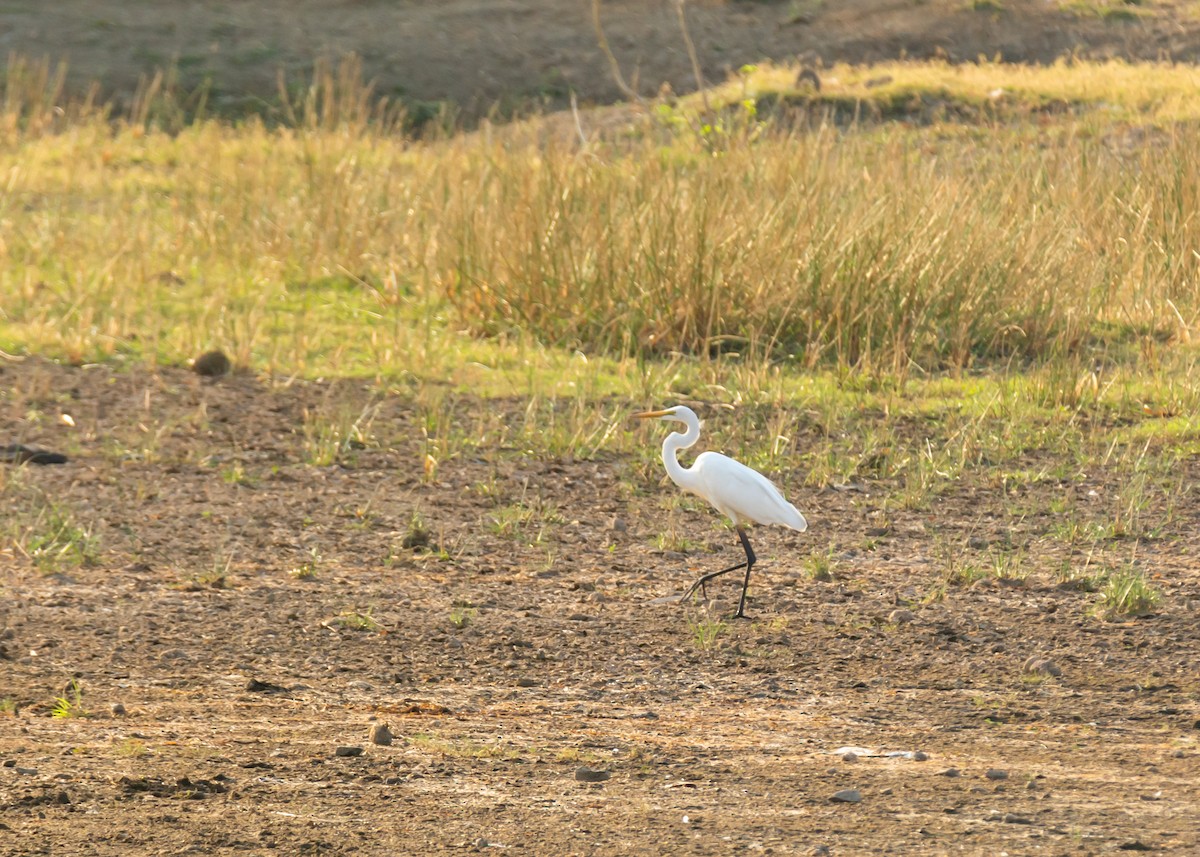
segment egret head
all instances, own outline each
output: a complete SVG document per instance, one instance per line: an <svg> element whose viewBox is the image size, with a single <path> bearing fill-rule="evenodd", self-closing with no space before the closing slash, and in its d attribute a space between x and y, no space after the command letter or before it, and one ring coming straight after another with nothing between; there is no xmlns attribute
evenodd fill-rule
<svg viewBox="0 0 1200 857"><path fill-rule="evenodd" d="M686 406L675 406L670 408L633 414L635 418L644 419L655 419L698 425L699 421L694 412Z"/></svg>

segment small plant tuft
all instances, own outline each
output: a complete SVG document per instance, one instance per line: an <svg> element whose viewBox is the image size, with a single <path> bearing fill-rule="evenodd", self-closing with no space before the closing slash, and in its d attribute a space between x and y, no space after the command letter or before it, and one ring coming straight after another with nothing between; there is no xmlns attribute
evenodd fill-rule
<svg viewBox="0 0 1200 857"><path fill-rule="evenodd" d="M802 562L803 573L807 578L814 581L827 582L833 580L835 576L836 563L832 548L825 552L811 552Z"/></svg>
<svg viewBox="0 0 1200 857"><path fill-rule="evenodd" d="M318 569L323 560L317 548L315 546L310 549L308 558L297 566L290 570L289 575L295 579L300 580L313 580L317 575Z"/></svg>
<svg viewBox="0 0 1200 857"><path fill-rule="evenodd" d="M475 618L478 612L476 608L465 603L457 602L452 606L449 619L452 625L457 629L462 629L468 626Z"/></svg>
<svg viewBox="0 0 1200 857"><path fill-rule="evenodd" d="M52 717L61 719L72 718L84 718L90 716L90 712L85 707L83 701L83 691L81 685L76 679L72 678L65 689L62 696L56 698L51 711Z"/></svg>
<svg viewBox="0 0 1200 857"><path fill-rule="evenodd" d="M368 608L366 611L348 610L342 613L336 618L335 622L339 627L351 630L367 632L376 632L382 630L382 625L372 616L372 608Z"/></svg>
<svg viewBox="0 0 1200 857"><path fill-rule="evenodd" d="M688 620L688 627L693 637L694 646L703 651L709 651L715 647L720 636L726 632L728 627L724 621L710 618L695 620Z"/></svg>
<svg viewBox="0 0 1200 857"><path fill-rule="evenodd" d="M1128 564L1111 573L1106 580L1101 590L1101 599L1098 609L1099 614L1105 618L1122 618L1150 615L1161 600L1161 593L1146 580L1142 571Z"/></svg>

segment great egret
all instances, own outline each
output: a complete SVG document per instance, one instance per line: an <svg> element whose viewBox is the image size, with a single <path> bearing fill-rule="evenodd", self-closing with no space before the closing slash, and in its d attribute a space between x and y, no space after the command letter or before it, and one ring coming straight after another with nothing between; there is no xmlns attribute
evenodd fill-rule
<svg viewBox="0 0 1200 857"><path fill-rule="evenodd" d="M702 575L681 598L686 601L699 587L703 591L706 583L716 577L744 567L746 571L738 608L733 618L743 618L749 579L756 557L743 527L743 522L783 525L800 532L807 530L806 519L782 494L772 482L758 472L720 453L705 452L698 456L690 468L682 467L677 458L677 451L692 447L699 439L700 423L696 413L685 405L635 414L636 418L679 422L684 424L686 431L671 433L663 442L662 457L668 475L682 489L702 497L734 524L747 559L731 567Z"/></svg>

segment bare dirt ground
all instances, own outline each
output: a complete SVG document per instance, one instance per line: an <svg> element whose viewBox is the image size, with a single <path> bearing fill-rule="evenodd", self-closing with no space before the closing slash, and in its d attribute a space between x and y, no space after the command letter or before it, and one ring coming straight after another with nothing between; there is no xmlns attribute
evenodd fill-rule
<svg viewBox="0 0 1200 857"><path fill-rule="evenodd" d="M426 102L453 101L471 116L493 107L541 101L560 108L573 90L584 104L621 98L596 39L589 0L339 0L203 0L189 3L100 0L48 3L37 0L8 0L0 5L0 53L68 60L70 88L80 92L93 80L101 81L105 94L127 104L141 77L174 63L185 89L208 79L216 108L234 112L277 100L280 69L292 85L306 82L315 58L357 53L380 94ZM1125 5L1113 0L1010 0L972 3L961 0L709 0L687 3L687 23L706 80L721 81L729 71L758 61L867 62L903 56L971 61L982 55L1011 61L1048 62L1065 55L1194 61L1200 54L1200 19L1191 0L1159 0ZM623 72L643 95L653 95L665 81L678 93L696 88L673 1L667 0L604 0L600 8L604 31Z"/></svg>
<svg viewBox="0 0 1200 857"><path fill-rule="evenodd" d="M431 482L423 466L421 414L412 402L352 383L273 383L240 374L209 383L182 369L69 368L32 359L0 364L0 436L73 453L65 466L0 465L5 519L25 526L33 509L51 502L93 531L96 559L77 568L37 569L11 538L0 544L0 695L19 704L16 715L0 714L0 854L428 854L482 850L534 854L1100 854L1142 850L1194 855L1200 848L1200 580L1195 539L1157 539L1138 548L1165 597L1152 617L1104 622L1089 612L1097 597L1036 573L1023 582L984 580L929 598L943 577L933 539L1022 540L1047 524L1036 516L1010 529L997 491L965 482L928 512L896 512L886 533L874 529L872 493L803 487L802 472L782 477L812 527L805 535L763 528L748 621L731 622L710 648L699 637L704 608L660 602L704 571L738 559L737 543L706 509L668 513L659 474L618 455L576 462L488 448L443 462ZM304 415L342 404L354 411L374 401L380 406L368 442L332 467L305 463ZM801 572L802 558L835 540L840 546L835 580L815 581ZM668 553L654 543L670 513L681 531L712 548ZM52 708L74 676L90 716L54 718ZM1115 487L1101 477L1034 490L1102 493ZM1051 659L1060 675L1027 675L1022 666L1033 656ZM367 729L382 721L398 736L389 747L370 743ZM711 590L727 615L738 590L732 581ZM457 398L452 418L470 428L474 401ZM612 773L603 783L577 781L579 766ZM861 803L832 802L841 789L858 790ZM520 522L503 517L514 505L536 511ZM834 751L850 746L871 751L849 761ZM487 404L518 417L524 402ZM416 511L429 538L412 538ZM376 627L355 627L352 613L370 617Z"/></svg>

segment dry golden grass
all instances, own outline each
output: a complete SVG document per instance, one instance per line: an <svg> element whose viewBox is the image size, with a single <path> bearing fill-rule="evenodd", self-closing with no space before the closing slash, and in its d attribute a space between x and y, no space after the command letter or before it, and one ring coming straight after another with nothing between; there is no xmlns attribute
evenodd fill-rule
<svg viewBox="0 0 1200 857"><path fill-rule="evenodd" d="M893 65L870 69L833 69L819 102L807 96L805 122L763 116L764 90L795 70L750 69L712 96L715 112L702 116L691 102L665 105L606 139L589 142L493 129L420 141L400 133L403 119L370 97L349 68L324 69L307 92L286 103L291 120L285 127L181 120L186 111L161 80L151 82L129 118L117 121L90 104L59 106L59 74L14 62L6 83L0 193L0 349L43 352L85 362L120 354L176 362L214 344L228 349L239 362L279 371L395 374L482 362L492 367L527 363L530 350L635 356L726 352L896 376L1020 357L1046 361L1095 345L1187 341L1198 317L1195 213L1200 177L1196 128L1170 120L1198 109L1194 71L1167 66L1075 65L1043 70L998 66ZM1036 112L1037 121L903 122L836 124L847 93L894 105L896 90L964 104L1001 90ZM1062 116L1035 111L1056 98L1076 105ZM1110 102L1146 124L1113 123Z"/></svg>

